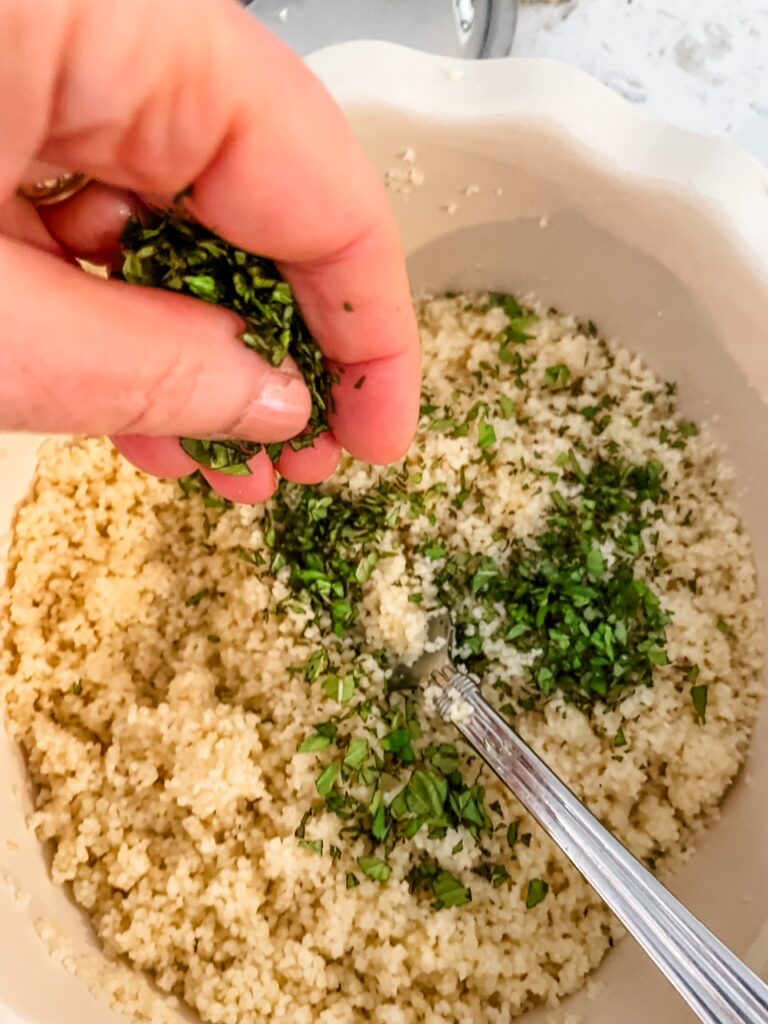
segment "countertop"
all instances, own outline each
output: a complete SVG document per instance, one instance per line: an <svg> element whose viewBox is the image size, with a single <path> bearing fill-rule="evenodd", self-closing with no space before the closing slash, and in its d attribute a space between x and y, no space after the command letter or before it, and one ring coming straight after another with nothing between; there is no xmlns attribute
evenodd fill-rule
<svg viewBox="0 0 768 1024"><path fill-rule="evenodd" d="M552 58L575 64L638 105L680 127L734 139L768 165L768 0L567 0L563 3L522 3L512 56Z"/></svg>

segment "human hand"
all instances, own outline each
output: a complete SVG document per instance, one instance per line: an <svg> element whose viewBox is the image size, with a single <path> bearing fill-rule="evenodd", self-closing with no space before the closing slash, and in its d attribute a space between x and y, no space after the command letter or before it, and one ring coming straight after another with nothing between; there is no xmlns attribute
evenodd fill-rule
<svg viewBox="0 0 768 1024"><path fill-rule="evenodd" d="M143 200L163 203L192 183L188 208L195 217L232 243L275 259L296 292L305 320L332 366L347 367L335 389L331 431L302 452L285 449L276 469L299 483L319 481L334 472L342 446L357 458L381 464L402 457L417 426L420 383L418 337L398 235L379 178L362 153L338 108L303 64L232 0L34 0L0 0L0 323L0 429L107 434L135 465L158 476L179 477L200 467L178 445L178 435L274 442L300 434L310 414L310 396L291 361L276 369L241 343L235 315L190 298L91 277L74 265L73 256L96 260L113 257L123 226ZM202 472L218 492L237 501L258 502L270 496L276 485L276 473L264 450L250 461L251 476L233 477L207 468ZM16 194L17 186L51 176L51 168L77 169L100 181L59 205L37 208Z"/></svg>

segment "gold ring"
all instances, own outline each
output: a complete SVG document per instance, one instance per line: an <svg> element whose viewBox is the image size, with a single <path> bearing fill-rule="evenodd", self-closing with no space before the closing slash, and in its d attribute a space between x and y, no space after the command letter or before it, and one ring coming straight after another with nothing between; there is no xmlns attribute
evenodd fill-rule
<svg viewBox="0 0 768 1024"><path fill-rule="evenodd" d="M91 179L82 172L67 173L41 182L19 187L18 193L28 199L36 206L54 205L72 197L83 189L90 183Z"/></svg>

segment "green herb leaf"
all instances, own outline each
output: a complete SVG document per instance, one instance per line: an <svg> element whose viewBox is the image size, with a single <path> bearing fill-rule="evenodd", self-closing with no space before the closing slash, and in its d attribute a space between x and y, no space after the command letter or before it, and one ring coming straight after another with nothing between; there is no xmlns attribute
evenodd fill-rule
<svg viewBox="0 0 768 1024"><path fill-rule="evenodd" d="M298 845L303 849L318 854L322 854L323 850L323 840L312 840L300 839Z"/></svg>
<svg viewBox="0 0 768 1024"><path fill-rule="evenodd" d="M559 363L546 368L545 373L545 386L549 388L564 387L569 383L570 377L570 371L567 365Z"/></svg>
<svg viewBox="0 0 768 1024"><path fill-rule="evenodd" d="M495 444L497 440L496 434L493 425L487 422L485 422L480 426L478 438L478 444L480 448L485 449Z"/></svg>
<svg viewBox="0 0 768 1024"><path fill-rule="evenodd" d="M489 296L489 305L502 308L510 320L523 316L524 311L515 298L511 295L498 292L492 292Z"/></svg>
<svg viewBox="0 0 768 1024"><path fill-rule="evenodd" d="M328 654L324 648L318 648L309 658L305 666L304 675L307 682L314 682L327 668L329 663Z"/></svg>
<svg viewBox="0 0 768 1024"><path fill-rule="evenodd" d="M596 547L591 547L587 556L587 569L589 574L593 579L597 580L601 579L605 571L605 562L600 549Z"/></svg>
<svg viewBox="0 0 768 1024"><path fill-rule="evenodd" d="M379 560L379 553L376 551L369 551L360 560L355 571L355 580L359 583L363 583L367 582Z"/></svg>
<svg viewBox="0 0 768 1024"><path fill-rule="evenodd" d="M298 753L314 753L319 752L327 748L331 743L330 737L322 735L315 734L302 741L298 748Z"/></svg>
<svg viewBox="0 0 768 1024"><path fill-rule="evenodd" d="M692 686L691 693L692 700L697 717L702 723L706 723L706 713L708 701L708 683L701 685L696 685Z"/></svg>
<svg viewBox="0 0 768 1024"><path fill-rule="evenodd" d="M327 796L331 791L340 773L340 765L335 762L331 762L323 771L316 781L316 788L318 793L322 796Z"/></svg>
<svg viewBox="0 0 768 1024"><path fill-rule="evenodd" d="M247 442L232 442L201 440L183 438L180 443L183 450L201 465L234 476L246 476L251 475L251 470L247 463L247 459L251 458L261 450L261 446Z"/></svg>
<svg viewBox="0 0 768 1024"><path fill-rule="evenodd" d="M456 429L458 425L455 419L451 418L434 419L430 424L429 429L438 432L443 432L452 431Z"/></svg>
<svg viewBox="0 0 768 1024"><path fill-rule="evenodd" d="M526 908L531 909L542 903L549 891L549 887L547 883L537 878L530 880L526 900Z"/></svg>
<svg viewBox="0 0 768 1024"><path fill-rule="evenodd" d="M344 765L349 768L356 769L361 766L368 756L369 752L369 744L366 739L357 737L351 740L344 759Z"/></svg>
<svg viewBox="0 0 768 1024"><path fill-rule="evenodd" d="M439 560L445 557L447 553L447 549L441 545L432 545L424 548L424 553L427 558L434 561Z"/></svg>
<svg viewBox="0 0 768 1024"><path fill-rule="evenodd" d="M323 686L324 691L331 700L334 700L341 704L345 704L349 702L356 691L356 684L354 676L350 674L341 677L331 674L327 678Z"/></svg>
<svg viewBox="0 0 768 1024"><path fill-rule="evenodd" d="M413 773L406 789L406 799L409 810L416 815L423 815L429 818L439 818L442 814L448 794L448 787L446 781L443 777L432 771L417 769Z"/></svg>
<svg viewBox="0 0 768 1024"><path fill-rule="evenodd" d="M391 868L386 862L375 856L362 856L357 859L357 863L366 876L372 879L383 883L388 881L391 876Z"/></svg>
<svg viewBox="0 0 768 1024"><path fill-rule="evenodd" d="M434 905L435 909L441 909L453 907L460 907L472 901L472 891L447 871L443 870L433 879L432 888L436 899Z"/></svg>

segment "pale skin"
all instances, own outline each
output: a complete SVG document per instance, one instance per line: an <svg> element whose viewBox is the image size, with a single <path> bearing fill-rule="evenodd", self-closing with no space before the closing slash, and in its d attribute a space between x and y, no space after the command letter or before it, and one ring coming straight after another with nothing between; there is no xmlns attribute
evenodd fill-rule
<svg viewBox="0 0 768 1024"><path fill-rule="evenodd" d="M278 441L300 434L310 414L309 394L290 362L276 371L239 341L237 317L193 299L90 277L77 268L72 258L113 259L125 220L145 202L161 204L192 184L188 207L194 216L234 244L275 259L293 286L310 328L334 368L342 367L330 432L301 452L286 450L275 468L264 451L251 460L251 476L233 477L205 469L210 484L225 497L256 504L272 495L279 476L310 484L332 475L343 449L373 464L396 461L406 452L417 424L420 382L418 338L399 239L379 176L365 158L337 106L306 67L232 0L0 0L0 430L109 435L128 460L149 473L175 479L198 467L179 447L178 436ZM99 181L61 205L37 208L17 194L18 186L51 176L51 170L80 170Z"/></svg>

